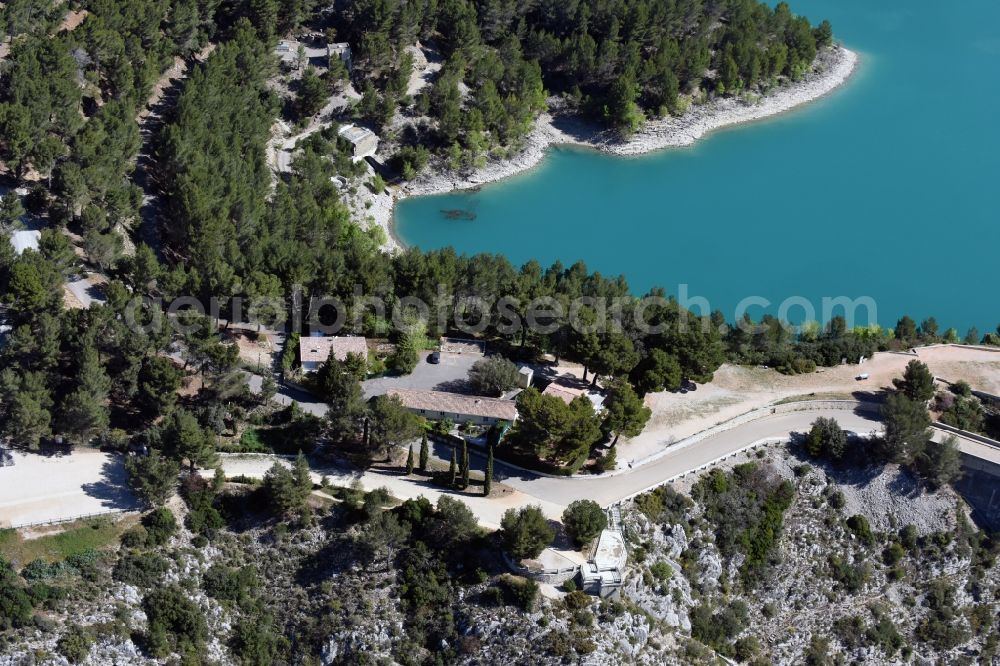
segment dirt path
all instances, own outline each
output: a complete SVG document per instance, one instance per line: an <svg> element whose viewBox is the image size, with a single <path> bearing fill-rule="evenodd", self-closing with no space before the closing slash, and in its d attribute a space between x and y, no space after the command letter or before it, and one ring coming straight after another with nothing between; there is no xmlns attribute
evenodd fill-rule
<svg viewBox="0 0 1000 666"><path fill-rule="evenodd" d="M159 184L156 179L155 164L152 157L156 139L163 124L163 118L166 110L172 106L180 92L182 82L188 77L195 63L203 62L214 50L217 44L210 43L191 59L176 57L172 66L166 70L155 84L145 106L136 116L136 120L139 124L142 144L138 155L133 179L143 192L143 197L140 209L141 225L139 238L160 255L160 242L158 230L158 223L162 216Z"/></svg>

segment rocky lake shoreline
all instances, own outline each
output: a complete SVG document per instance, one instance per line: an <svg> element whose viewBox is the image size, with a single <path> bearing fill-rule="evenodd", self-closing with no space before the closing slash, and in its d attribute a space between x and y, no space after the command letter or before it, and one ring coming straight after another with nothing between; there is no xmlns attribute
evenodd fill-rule
<svg viewBox="0 0 1000 666"><path fill-rule="evenodd" d="M467 172L449 172L435 167L415 180L376 197L371 207L363 212L386 232L385 250L392 252L406 246L395 234L393 216L396 202L406 197L430 195L470 189L501 180L531 169L541 162L550 146L567 145L593 149L620 156L635 156L668 148L688 146L715 129L763 119L791 110L828 94L847 81L856 68L859 59L856 53L841 46L833 46L821 52L817 57L812 70L799 81L779 87L754 101L733 97L714 99L705 104L693 105L681 116L650 120L635 134L624 141L615 133L572 115L544 114L538 118L535 130L526 138L523 150L508 159L492 161L482 168Z"/></svg>

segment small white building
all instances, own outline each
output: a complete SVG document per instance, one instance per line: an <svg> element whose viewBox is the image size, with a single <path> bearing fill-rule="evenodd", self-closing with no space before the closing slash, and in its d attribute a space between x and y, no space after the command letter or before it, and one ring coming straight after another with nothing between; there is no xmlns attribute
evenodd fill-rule
<svg viewBox="0 0 1000 666"><path fill-rule="evenodd" d="M353 336L331 336L329 337L301 337L299 343L300 359L303 373L310 373L315 371L332 356L337 360L343 362L347 360L348 354L356 354L367 360L367 343L365 337Z"/></svg>
<svg viewBox="0 0 1000 666"><path fill-rule="evenodd" d="M620 589L622 584L628 556L626 546L622 535L617 531L610 529L605 529L601 533L592 558L588 563L581 567L581 587L583 591L605 597Z"/></svg>
<svg viewBox="0 0 1000 666"><path fill-rule="evenodd" d="M352 147L352 157L355 162L359 161L367 157L375 155L378 147L378 136L373 132L366 128L350 124L341 127L338 131L338 135L350 143Z"/></svg>
<svg viewBox="0 0 1000 666"><path fill-rule="evenodd" d="M533 377L534 370L527 366L521 366L518 370L518 387L525 389L530 387Z"/></svg>
<svg viewBox="0 0 1000 666"><path fill-rule="evenodd" d="M332 68L334 61L339 59L344 64L349 74L352 68L352 54L350 45L345 42L341 43L332 43L327 45L328 66Z"/></svg>
<svg viewBox="0 0 1000 666"><path fill-rule="evenodd" d="M516 404L511 400L482 397L439 391L411 389L390 389L386 395L398 397L403 405L412 412L431 420L450 420L456 423L472 422L473 424L490 426L501 422L514 423L517 417Z"/></svg>
<svg viewBox="0 0 1000 666"><path fill-rule="evenodd" d="M296 68L301 64L300 59L304 52L300 50L304 48L298 41L284 40L280 40L275 49L275 53L279 58L283 66L290 68Z"/></svg>

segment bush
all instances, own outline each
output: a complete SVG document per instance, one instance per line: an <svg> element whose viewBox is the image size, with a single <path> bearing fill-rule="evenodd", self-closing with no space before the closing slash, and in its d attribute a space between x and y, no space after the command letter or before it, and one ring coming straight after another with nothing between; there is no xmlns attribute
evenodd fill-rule
<svg viewBox="0 0 1000 666"><path fill-rule="evenodd" d="M832 418L820 417L812 425L811 429L806 438L806 448L810 455L816 458L824 458L836 461L843 457L847 447L847 435L841 428L836 420Z"/></svg>
<svg viewBox="0 0 1000 666"><path fill-rule="evenodd" d="M178 587L172 586L153 591L144 598L143 607L148 618L150 647L155 655L162 657L173 651L183 654L193 652L197 654L208 635L208 631L204 616L197 604L187 598Z"/></svg>
<svg viewBox="0 0 1000 666"><path fill-rule="evenodd" d="M143 519L142 523L146 530L146 537L148 545L157 546L165 544L177 532L177 523L173 514L168 508L159 508L146 515Z"/></svg>
<svg viewBox="0 0 1000 666"><path fill-rule="evenodd" d="M533 607L539 591L539 585L533 580L525 578L512 576L504 576L501 580L505 597L508 602L517 606L525 611L530 611Z"/></svg>
<svg viewBox="0 0 1000 666"><path fill-rule="evenodd" d="M571 503L562 514L562 520L566 531L578 546L582 546L598 536L607 526L607 518L605 513L597 503L591 500L578 500Z"/></svg>
<svg viewBox="0 0 1000 666"><path fill-rule="evenodd" d="M127 553L121 556L112 572L112 576L114 580L143 588L149 588L155 586L169 569L169 562L155 551L146 553Z"/></svg>
<svg viewBox="0 0 1000 666"><path fill-rule="evenodd" d="M650 573L658 580L662 582L670 579L673 575L673 568L666 562L661 560L650 566Z"/></svg>
<svg viewBox="0 0 1000 666"><path fill-rule="evenodd" d="M17 583L16 577L5 562L0 561L0 567L7 570L0 572L0 629L9 629L27 626L32 621L33 607L32 600L25 588Z"/></svg>
<svg viewBox="0 0 1000 666"><path fill-rule="evenodd" d="M651 520L657 521L670 525L683 522L685 513L692 505L691 500L667 485L660 487L639 496L635 500L637 508Z"/></svg>
<svg viewBox="0 0 1000 666"><path fill-rule="evenodd" d="M566 595L564 602L567 608L572 611L578 611L590 606L592 600L590 596L584 592L577 590Z"/></svg>
<svg viewBox="0 0 1000 666"><path fill-rule="evenodd" d="M841 509L846 505L846 499L842 491L836 489L828 488L826 494L827 500L832 508L839 511Z"/></svg>
<svg viewBox="0 0 1000 666"><path fill-rule="evenodd" d="M238 621L233 629L230 641L230 645L235 655L240 658L241 662L248 665L266 665L280 662L279 656L287 650L287 641L275 628L273 620L269 615L259 617L247 617Z"/></svg>
<svg viewBox="0 0 1000 666"><path fill-rule="evenodd" d="M868 546L875 544L875 537L866 518L860 514L854 515L847 519L846 523L848 527L858 538L863 543Z"/></svg>
<svg viewBox="0 0 1000 666"><path fill-rule="evenodd" d="M58 652L72 664L82 663L89 654L90 648L94 641L94 637L89 630L74 625L70 627L69 631L60 638L56 646Z"/></svg>
<svg viewBox="0 0 1000 666"><path fill-rule="evenodd" d="M852 594L862 589L870 578L871 572L870 566L864 562L849 564L841 557L834 555L829 560L831 576L846 591Z"/></svg>
<svg viewBox="0 0 1000 666"><path fill-rule="evenodd" d="M219 564L215 564L206 571L202 582L202 586L207 595L221 601L231 601L236 602L242 606L249 597L251 591L257 587L259 583L256 573L251 569L247 567L236 569Z"/></svg>
<svg viewBox="0 0 1000 666"><path fill-rule="evenodd" d="M883 552L883 559L886 565L891 567L896 565L902 560L906 553L906 552L902 545L897 542L892 542Z"/></svg>
<svg viewBox="0 0 1000 666"><path fill-rule="evenodd" d="M709 603L704 603L692 609L690 615L692 637L723 652L729 652L728 643L746 627L748 616L748 608L744 602L737 600L732 602L725 608L716 612Z"/></svg>
<svg viewBox="0 0 1000 666"><path fill-rule="evenodd" d="M123 547L129 549L133 549L140 548L146 545L148 536L146 529L141 525L137 525L123 533L120 540Z"/></svg>

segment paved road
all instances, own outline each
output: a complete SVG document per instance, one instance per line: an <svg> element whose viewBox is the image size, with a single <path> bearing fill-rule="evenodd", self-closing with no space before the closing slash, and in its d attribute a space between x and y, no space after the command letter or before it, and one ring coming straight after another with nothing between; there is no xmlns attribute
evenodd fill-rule
<svg viewBox="0 0 1000 666"><path fill-rule="evenodd" d="M715 460L728 455L758 441L770 438L787 438L792 432L806 432L817 417L824 416L836 419L844 429L864 435L881 428L879 422L869 417L842 410L826 410L788 413L764 418L708 437L696 443L669 453L658 459L629 471L605 478L548 478L516 470L497 461L495 468L495 478L503 483L532 496L555 504L566 505L577 499L592 499L605 507L667 480L697 469Z"/></svg>

